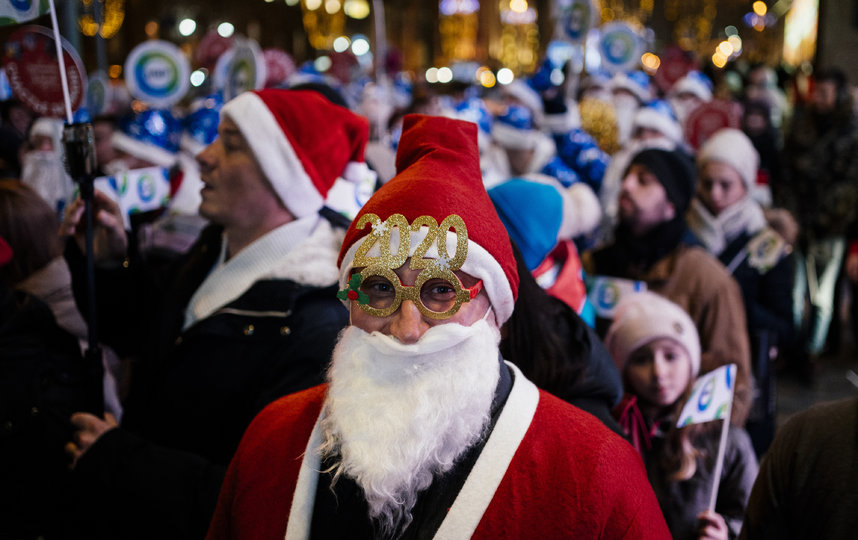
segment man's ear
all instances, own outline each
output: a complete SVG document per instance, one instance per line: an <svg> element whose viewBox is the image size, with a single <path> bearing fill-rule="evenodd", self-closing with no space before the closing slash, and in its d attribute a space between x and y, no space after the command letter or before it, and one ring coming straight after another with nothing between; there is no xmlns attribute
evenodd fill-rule
<svg viewBox="0 0 858 540"><path fill-rule="evenodd" d="M665 205L663 211L663 215L664 221L669 221L675 218L676 213L676 209L674 204L668 200Z"/></svg>

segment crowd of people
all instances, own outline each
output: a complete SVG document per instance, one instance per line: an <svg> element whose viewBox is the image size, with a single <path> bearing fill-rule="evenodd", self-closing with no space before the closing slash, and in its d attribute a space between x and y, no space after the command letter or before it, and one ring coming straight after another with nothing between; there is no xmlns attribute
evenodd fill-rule
<svg viewBox="0 0 858 540"><path fill-rule="evenodd" d="M555 85L543 66L538 72L490 90L457 80L441 91L395 78L359 83L303 73L285 87L247 91L225 102L215 93L195 98L181 113L127 100L93 120L98 176L90 211L94 229L91 255L86 253L86 206L64 164L63 122L35 116L15 100L3 103L0 196L0 452L4 482L0 497L0 537L21 538L734 538L847 537L855 530L853 476L855 399L798 417L777 433L768 392L775 377L795 375L812 384L847 284L858 285L858 120L846 78L838 69L816 71L809 95L784 94L771 67L751 66L740 92L693 70L665 89L644 72L585 73ZM678 418L699 376L734 364L732 409L714 422L680 427ZM694 114L715 98L733 103L737 124L692 138ZM149 176L165 190L149 207L125 198L127 184ZM87 353L88 305L97 314L98 359Z"/></svg>

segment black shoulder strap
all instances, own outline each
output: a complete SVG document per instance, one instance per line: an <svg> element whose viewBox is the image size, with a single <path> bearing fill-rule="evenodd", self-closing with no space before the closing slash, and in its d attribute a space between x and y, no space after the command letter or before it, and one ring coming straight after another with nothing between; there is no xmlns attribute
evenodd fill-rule
<svg viewBox="0 0 858 540"><path fill-rule="evenodd" d="M333 227L338 228L347 229L352 221L349 218L342 214L326 206L323 206L318 213L328 221Z"/></svg>

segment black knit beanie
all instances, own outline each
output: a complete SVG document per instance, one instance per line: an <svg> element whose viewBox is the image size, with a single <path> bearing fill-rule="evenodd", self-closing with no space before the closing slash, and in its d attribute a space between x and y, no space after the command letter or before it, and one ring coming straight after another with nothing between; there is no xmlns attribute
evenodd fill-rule
<svg viewBox="0 0 858 540"><path fill-rule="evenodd" d="M641 151L632 158L630 165L639 164L644 166L652 172L664 188L668 198L674 205L677 215L684 216L694 195L696 186L696 171L691 158L683 151L679 149L671 151L652 148Z"/></svg>

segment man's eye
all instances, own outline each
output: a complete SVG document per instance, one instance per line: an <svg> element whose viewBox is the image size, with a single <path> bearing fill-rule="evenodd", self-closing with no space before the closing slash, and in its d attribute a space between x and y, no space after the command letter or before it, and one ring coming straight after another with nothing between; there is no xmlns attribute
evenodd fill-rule
<svg viewBox="0 0 858 540"><path fill-rule="evenodd" d="M361 287L365 292L376 294L391 293L394 289L392 285L389 281L382 279L371 279L364 281Z"/></svg>

